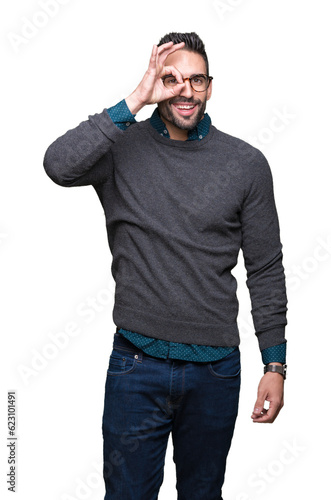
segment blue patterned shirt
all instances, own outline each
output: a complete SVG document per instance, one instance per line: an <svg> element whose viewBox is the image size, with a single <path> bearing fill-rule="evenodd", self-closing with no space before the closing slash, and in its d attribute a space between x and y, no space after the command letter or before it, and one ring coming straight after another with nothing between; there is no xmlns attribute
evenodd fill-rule
<svg viewBox="0 0 331 500"><path fill-rule="evenodd" d="M146 336L139 332L135 332L121 328L117 328L117 331L138 347L151 356L162 358L168 358L199 362L206 362L215 361L223 358L235 349L235 346L231 347L213 346L190 344L186 344L167 341ZM109 116L119 129L126 130L131 124L136 122L135 117L128 108L125 99L112 107L107 109ZM267 348L261 351L262 359L263 363L275 362L286 363L286 342L281 344ZM208 134L211 122L209 115L205 113L203 118L193 130L188 131L188 136L187 140L201 140ZM165 124L161 119L157 107L150 118L150 123L162 136L171 138Z"/></svg>

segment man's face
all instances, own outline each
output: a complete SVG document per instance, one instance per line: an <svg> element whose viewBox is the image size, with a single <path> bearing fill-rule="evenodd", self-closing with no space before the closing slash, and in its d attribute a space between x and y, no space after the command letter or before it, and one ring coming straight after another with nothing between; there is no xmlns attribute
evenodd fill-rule
<svg viewBox="0 0 331 500"><path fill-rule="evenodd" d="M210 99L212 90L212 81L205 92L197 92L193 90L188 80L187 80L180 93L174 97L158 103L158 108L161 118L165 121L166 125L171 124L179 129L188 130L193 130L203 117L206 107L206 102ZM169 55L165 62L166 66L175 66L184 77L190 77L195 74L206 74L206 65L204 59L200 54L182 49ZM180 105L193 105L193 109L180 109Z"/></svg>

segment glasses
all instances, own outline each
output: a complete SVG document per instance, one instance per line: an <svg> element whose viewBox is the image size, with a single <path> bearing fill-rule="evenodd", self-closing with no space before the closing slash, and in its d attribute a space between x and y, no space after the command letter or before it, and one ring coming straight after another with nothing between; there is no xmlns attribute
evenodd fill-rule
<svg viewBox="0 0 331 500"><path fill-rule="evenodd" d="M213 77L203 74L197 74L186 78L182 78L184 83L187 80L189 80L192 89L197 92L203 92L207 90ZM170 89L175 87L179 83L173 75L167 75L162 78L163 82L166 88Z"/></svg>

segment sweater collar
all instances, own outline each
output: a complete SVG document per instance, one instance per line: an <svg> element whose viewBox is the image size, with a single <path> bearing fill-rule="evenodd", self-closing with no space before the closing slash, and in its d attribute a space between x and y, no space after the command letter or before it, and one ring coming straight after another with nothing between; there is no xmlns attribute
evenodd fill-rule
<svg viewBox="0 0 331 500"><path fill-rule="evenodd" d="M188 140L200 140L204 138L208 134L211 123L211 119L207 113L205 113L203 118L193 130L188 131ZM170 138L169 133L164 123L161 118L157 107L154 111L150 119L151 124L159 134L165 137Z"/></svg>

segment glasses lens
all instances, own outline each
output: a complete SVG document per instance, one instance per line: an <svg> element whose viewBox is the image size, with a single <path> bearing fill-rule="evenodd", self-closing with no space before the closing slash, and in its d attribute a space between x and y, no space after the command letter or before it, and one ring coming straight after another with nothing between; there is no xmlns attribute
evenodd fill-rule
<svg viewBox="0 0 331 500"><path fill-rule="evenodd" d="M177 84L178 83L175 77L171 75L170 76L166 76L163 80L165 87L170 88L175 87Z"/></svg>
<svg viewBox="0 0 331 500"><path fill-rule="evenodd" d="M209 82L209 81L206 75L197 75L192 78L191 79L191 84L195 91L203 91L207 89Z"/></svg>
<svg viewBox="0 0 331 500"><path fill-rule="evenodd" d="M209 79L207 75L202 74L200 75L196 75L191 78L190 79L191 85L193 89L200 92L204 91L208 88L209 84ZM176 79L173 75L168 75L163 78L164 85L168 88L171 88L175 87L178 83Z"/></svg>

